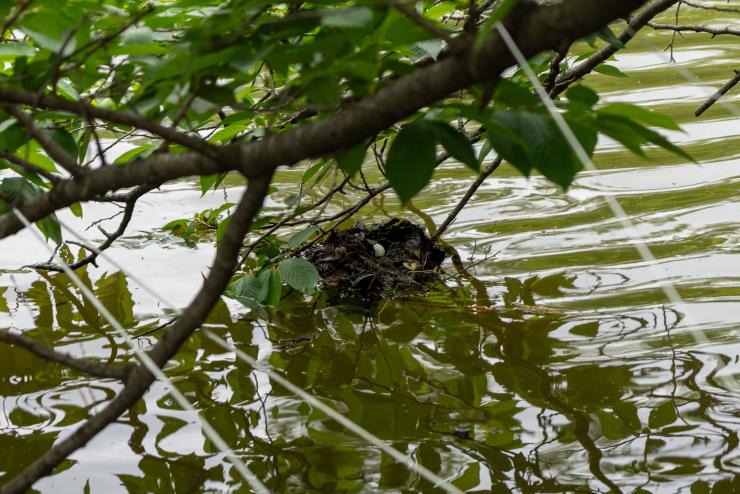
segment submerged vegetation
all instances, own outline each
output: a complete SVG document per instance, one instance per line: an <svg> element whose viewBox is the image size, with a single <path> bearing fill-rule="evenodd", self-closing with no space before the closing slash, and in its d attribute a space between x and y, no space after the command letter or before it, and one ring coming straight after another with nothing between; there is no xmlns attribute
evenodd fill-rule
<svg viewBox="0 0 740 494"><path fill-rule="evenodd" d="M653 30L671 32L670 58L682 31L735 38L740 32L706 23L714 17L735 18L740 8L671 0L607 2L576 0L262 2L258 0L95 1L20 0L0 5L0 236L25 246L6 257L15 262L39 235L52 252L0 270L0 395L4 395L0 454L0 493L62 490L154 492L237 490L260 492L657 492L662 489L722 493L737 489L737 360L713 347L728 342L724 321L703 316L710 297L738 305L737 278L714 287L690 286L681 293L701 307L694 315L675 289L678 277L650 271L658 258L693 252L697 239L660 236L646 244L638 237L671 212L650 188L619 203L621 181L598 174L591 160L619 161L614 169L653 160L684 164L711 162L706 149L690 145L685 104L654 110L634 91L614 91L635 82L616 57ZM737 77L727 82L697 110L715 112L735 129L740 111L715 107L727 101ZM707 246L733 258L731 235L704 233ZM496 210L471 206L476 193L496 204ZM188 261L201 253L213 256L208 268ZM546 235L560 227L564 232L553 249ZM585 228L571 228L571 216L588 217ZM661 184L682 179L660 169ZM726 185L731 206L738 173ZM195 195L182 179L196 176ZM591 186L576 185L583 170ZM617 308L608 293L622 291ZM77 236L80 225L98 229ZM700 23L681 25L681 14Z"/></svg>

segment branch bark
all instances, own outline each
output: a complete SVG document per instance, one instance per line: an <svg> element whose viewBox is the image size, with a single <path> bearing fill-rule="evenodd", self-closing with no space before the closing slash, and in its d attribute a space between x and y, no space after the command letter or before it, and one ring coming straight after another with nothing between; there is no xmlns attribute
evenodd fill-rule
<svg viewBox="0 0 740 494"><path fill-rule="evenodd" d="M550 93L550 97L554 97L561 93L567 86L572 81L583 77L594 70L595 67L604 62L617 52L619 48L611 44L609 44L578 65L563 73L557 78L555 86ZM623 33L619 36L619 40L624 44L626 44L633 39L637 32L656 16L678 2L678 0L652 0L633 15Z"/></svg>
<svg viewBox="0 0 740 494"><path fill-rule="evenodd" d="M393 82L384 88L334 116L278 134L271 135L262 140L220 148L219 154L223 159L216 160L197 154L159 155L121 167L108 167L92 171L79 181L65 181L44 195L23 205L21 212L32 221L36 221L59 209L123 187L130 187L145 182L156 184L184 176L210 174L238 168L246 176L253 179L271 174L278 166L291 166L307 158L323 156L354 145L429 105L477 82L496 80L502 71L514 63L513 57L493 32L480 51L474 54L471 39L467 48L457 54L431 64ZM516 33L516 42L527 57L560 46L599 29L612 20L625 16L645 0L633 0L604 4L591 0L573 0L550 6L536 6L525 1L507 20L511 32ZM0 216L0 239L18 231L23 227L14 215ZM0 100L8 96L7 90L0 90ZM660 0L661 5L677 0ZM73 101L69 106L75 111Z"/></svg>
<svg viewBox="0 0 740 494"><path fill-rule="evenodd" d="M196 296L182 314L148 353L161 368L178 351L181 345L204 321L226 287L232 275L242 242L264 199L271 179L271 175L263 179L250 182L218 247L210 272ZM123 390L102 410L91 417L73 433L57 443L16 477L0 487L0 494L22 493L30 488L36 480L47 474L72 453L86 444L100 431L119 417L143 396L155 379L143 365L138 365L130 371Z"/></svg>
<svg viewBox="0 0 740 494"><path fill-rule="evenodd" d="M736 85L740 82L740 70L735 70L735 76L726 83L704 103L695 111L695 116L698 117L700 116L708 109L714 104L725 94Z"/></svg>
<svg viewBox="0 0 740 494"><path fill-rule="evenodd" d="M656 30L665 30L677 32L690 32L711 34L712 37L720 35L729 35L740 36L740 30L727 27L714 27L703 25L681 25L657 23L650 22L647 25Z"/></svg>
<svg viewBox="0 0 740 494"><path fill-rule="evenodd" d="M221 148L210 143L199 137L181 132L174 128L162 125L143 116L132 113L102 108L80 101L72 101L53 95L42 95L12 88L0 88L0 102L6 103L27 105L38 109L60 110L89 119L97 119L108 122L134 127L151 133L173 143L179 144L187 148L215 159L222 159Z"/></svg>
<svg viewBox="0 0 740 494"><path fill-rule="evenodd" d="M72 271L91 263L95 264L97 258L101 252L106 250L113 245L114 242L124 234L133 216L135 206L138 199L143 195L153 189L153 187L145 186L135 189L126 200L122 218L117 229L113 232L107 232L99 226L97 227L106 238L98 247L92 247L84 246L90 253L85 257L74 263L69 265ZM42 263L34 264L28 266L29 268L43 270L59 272L65 272L61 266L50 261Z"/></svg>

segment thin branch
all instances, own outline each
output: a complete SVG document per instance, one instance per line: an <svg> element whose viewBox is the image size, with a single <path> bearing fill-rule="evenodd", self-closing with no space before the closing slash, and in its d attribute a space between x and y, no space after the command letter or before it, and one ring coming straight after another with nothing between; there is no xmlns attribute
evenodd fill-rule
<svg viewBox="0 0 740 494"><path fill-rule="evenodd" d="M75 159L70 155L42 129L35 124L32 116L21 110L17 106L11 105L3 105L6 111L17 119L21 124L25 126L30 136L39 142L48 155L57 163L75 177L84 173L84 169L78 165Z"/></svg>
<svg viewBox="0 0 740 494"><path fill-rule="evenodd" d="M513 64L514 60L497 35L493 33L485 42L480 50L472 50L472 39L468 49L434 62L394 81L342 111L326 118L254 141L216 148L223 159L210 159L205 156L189 153L157 155L119 167L109 167L92 170L81 180L61 182L54 190L22 205L19 210L33 222L73 203L104 195L110 191L143 183L160 183L180 177L207 174L237 169L250 179L262 178L281 166L291 166L305 159L326 155L354 146L428 106L475 83L496 80L504 70ZM528 6L509 15L506 22L516 26L517 42L528 56L568 43L598 29L613 19L627 15L633 8L642 4L644 0L631 0L594 6L594 0L572 0L567 2L544 6ZM0 217L0 238L18 231L24 226L15 216L6 214ZM0 100L8 96L10 90L0 89ZM77 113L76 102L69 102L72 112ZM93 107L89 109L93 116L101 111ZM149 127L153 122L143 119Z"/></svg>
<svg viewBox="0 0 740 494"><path fill-rule="evenodd" d="M7 17L0 29L0 41L4 40L6 31L11 28L23 13L26 10L31 6L32 0L20 0L17 2L17 6L15 10L11 15Z"/></svg>
<svg viewBox="0 0 740 494"><path fill-rule="evenodd" d="M740 9L729 7L723 7L714 5L704 4L692 2L685 0L681 0L681 3L693 8L722 12L740 13Z"/></svg>
<svg viewBox="0 0 740 494"><path fill-rule="evenodd" d="M112 233L107 232L100 227L97 227L105 237L105 240L96 248L78 244L90 252L87 256L69 266L73 271L90 263L94 264L101 252L106 250L113 245L114 242L124 234L132 218L136 202L141 196L153 189L153 187L142 187L136 189L127 199L122 218L117 229ZM64 268L58 264L51 262L39 263L27 266L33 269L60 272L64 272ZM66 243L76 243L71 240Z"/></svg>
<svg viewBox="0 0 740 494"><path fill-rule="evenodd" d="M487 178L499 167L503 159L499 154L490 164L489 164L470 186L463 197L458 202L454 209L451 211L432 237L432 240L436 242L446 231L485 180Z"/></svg>
<svg viewBox="0 0 740 494"><path fill-rule="evenodd" d="M126 366L103 364L90 360L77 358L67 354L59 352L39 343L34 340L16 332L13 332L6 329L0 329L0 341L21 347L41 358L58 363L72 369L83 372L95 377L125 380L132 367Z"/></svg>
<svg viewBox="0 0 740 494"><path fill-rule="evenodd" d="M560 74L561 68L561 64L566 57L570 46L566 46L566 47L559 49L550 64L550 66L546 88L546 91L549 93L554 89L557 79Z"/></svg>
<svg viewBox="0 0 740 494"><path fill-rule="evenodd" d="M578 65L563 73L557 78L555 87L550 92L550 96L553 98L565 90L570 83L583 77L594 70L599 65L607 60L618 51L618 47L610 43L582 62ZM649 22L657 15L676 3L679 0L652 0L645 5L631 17L627 26L618 38L622 44L626 44L633 39L637 32Z"/></svg>
<svg viewBox="0 0 740 494"><path fill-rule="evenodd" d="M53 95L40 95L13 88L0 88L0 102L29 105L36 108L45 109L59 110L89 118L134 127L149 132L166 140L183 146L215 159L224 159L220 148L195 135L186 134L170 127L165 126L143 116L128 112L108 109L94 106L83 101L72 101Z"/></svg>
<svg viewBox="0 0 740 494"><path fill-rule="evenodd" d="M725 94L736 85L740 82L740 70L735 70L735 76L730 80L726 83L704 103L695 111L695 116L699 117Z"/></svg>
<svg viewBox="0 0 740 494"><path fill-rule="evenodd" d="M419 14L413 5L408 5L398 0L388 0L388 3L402 13L413 22L436 37L444 41L449 45L453 45L456 41L447 32L432 21Z"/></svg>
<svg viewBox="0 0 740 494"><path fill-rule="evenodd" d="M740 30L727 27L714 27L702 25L681 25L667 24L648 22L647 25L657 30L667 30L677 32L686 32L707 33L713 36L724 35L729 35L740 36Z"/></svg>
<svg viewBox="0 0 740 494"><path fill-rule="evenodd" d="M267 230L256 239L248 244L241 256L240 266L252 252L258 246L271 235L281 228L287 225L298 217L307 213L324 204L328 204L332 197L337 193L341 191L349 181L351 177L346 177L340 184L332 189L319 200L309 206L299 213L295 212L286 216L282 219L274 224L269 226Z"/></svg>

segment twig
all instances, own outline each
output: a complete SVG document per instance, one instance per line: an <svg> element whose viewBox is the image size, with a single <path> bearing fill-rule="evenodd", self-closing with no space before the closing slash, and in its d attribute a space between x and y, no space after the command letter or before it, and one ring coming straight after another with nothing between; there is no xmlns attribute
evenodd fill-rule
<svg viewBox="0 0 740 494"><path fill-rule="evenodd" d="M699 117L725 94L737 84L740 82L740 70L735 70L735 76L714 93L712 96L695 111L695 116Z"/></svg>
<svg viewBox="0 0 740 494"><path fill-rule="evenodd" d="M729 35L740 36L740 30L727 27L720 28L702 25L679 25L667 24L648 22L647 25L657 30L669 30L677 32L686 32L707 33L713 36L724 35Z"/></svg>
<svg viewBox="0 0 740 494"><path fill-rule="evenodd" d="M167 321L158 325L153 328L143 332L134 336L134 338L139 338L150 335L160 330L173 324L177 320L177 316Z"/></svg>
<svg viewBox="0 0 740 494"><path fill-rule="evenodd" d="M406 4L398 0L388 0L388 3L397 9L413 22L438 38L444 40L448 45L452 45L455 43L455 39L433 22L419 14L414 7Z"/></svg>
<svg viewBox="0 0 740 494"><path fill-rule="evenodd" d="M0 28L0 41L4 40L5 34L8 29L14 24L23 13L26 10L31 6L32 0L21 0L17 2L17 7L15 11L3 22L2 28Z"/></svg>
<svg viewBox="0 0 740 494"><path fill-rule="evenodd" d="M609 59L609 58L620 49L613 44L609 44L576 66L558 76L555 87L550 92L550 96L554 98L563 91L574 81L583 77L595 69L595 67ZM652 0L638 11L630 20L627 26L619 37L621 43L626 44L633 39L637 32L655 17L655 16L664 11L679 0Z"/></svg>
<svg viewBox="0 0 740 494"><path fill-rule="evenodd" d="M0 102L30 105L40 108L66 111L74 114L118 124L130 126L149 132L166 140L183 146L215 159L229 160L228 152L223 154L222 149L195 135L187 134L163 125L143 116L133 113L109 109L96 106L80 101L72 101L53 95L44 95L38 98L36 94L13 88L0 88Z"/></svg>
<svg viewBox="0 0 740 494"><path fill-rule="evenodd" d="M490 163L471 185L452 211L448 215L442 224L438 228L432 237L432 241L436 242L440 237L446 231L475 193L480 186L485 180L489 176L498 168L504 158L499 155Z"/></svg>
<svg viewBox="0 0 740 494"><path fill-rule="evenodd" d="M68 266L74 270L91 263L95 265L95 261L101 252L107 249L119 238L124 234L133 216L134 208L139 197L150 191L153 187L136 188L134 195L130 196L126 203L122 218L117 229L113 233L108 233L99 226L97 227L106 238L97 248L92 248L83 244L68 240L67 243L81 246L90 252L86 257ZM59 272L64 272L63 267L50 261L50 262L34 264L27 267L35 269Z"/></svg>
<svg viewBox="0 0 740 494"><path fill-rule="evenodd" d="M569 49L568 45L556 52L556 55L550 63L550 67L546 89L549 94L554 88L561 69L560 65L563 61L567 55Z"/></svg>
<svg viewBox="0 0 740 494"><path fill-rule="evenodd" d="M685 0L681 0L681 3L693 8L716 11L721 12L740 13L740 9L729 7L722 7L714 5L711 5L696 3Z"/></svg>

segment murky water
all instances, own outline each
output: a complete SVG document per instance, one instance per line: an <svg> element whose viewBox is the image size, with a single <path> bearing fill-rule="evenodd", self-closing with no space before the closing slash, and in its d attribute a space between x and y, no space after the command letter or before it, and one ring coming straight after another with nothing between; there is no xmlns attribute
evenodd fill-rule
<svg viewBox="0 0 740 494"><path fill-rule="evenodd" d="M538 178L525 180L506 167L488 180L445 237L471 268L463 275L447 264L447 282L419 298L390 301L369 312L288 298L279 309L252 314L232 302L219 304L208 325L242 349L282 370L286 377L463 490L471 492L736 492L740 487L740 384L740 120L718 105L696 120L692 112L705 99L701 89L686 82L646 46L637 45L616 58L630 78L589 77L606 100L636 102L674 116L687 132L670 136L698 159L697 165L654 151L650 160L637 159L604 139L595 160L599 173L582 173L567 194ZM197 333L178 355L168 374L262 480L276 492L438 492L432 485L346 431ZM239 476L203 435L194 415L181 411L159 384L137 406L35 487L46 492L151 492L200 492L242 485ZM14 475L114 396L119 383L94 379L30 356L27 352L0 344L0 476ZM111 360L131 360L131 353L64 275L39 273L20 267L49 257L27 232L0 242L0 327L14 327L62 351ZM239 192L238 184L200 199L196 183L182 182L142 198L128 235L109 252L128 269L180 306L188 303L212 257L208 242L190 245L158 229L168 221L218 204ZM169 318L164 306L103 261L80 273L123 325L137 335ZM729 79L740 55L736 39L695 35L678 38L675 57L712 89ZM416 207L438 224L473 179L462 167L449 165L437 171L435 184L414 201ZM639 259L631 236L611 215L602 198L606 193L617 198L637 225L640 234L659 259L653 268ZM392 193L378 198L362 211L367 220L398 214L420 222L418 214L399 210ZM296 191L301 171L282 172L267 210L278 211L284 198ZM92 206L81 223L62 216L80 228L116 212L114 207ZM668 304L660 286L673 282L687 303L679 307ZM357 200L351 193L330 206L337 211ZM668 37L651 33L650 42L663 48ZM144 349L158 333L137 340ZM740 106L737 90L727 99ZM715 14L716 23L732 22Z"/></svg>

